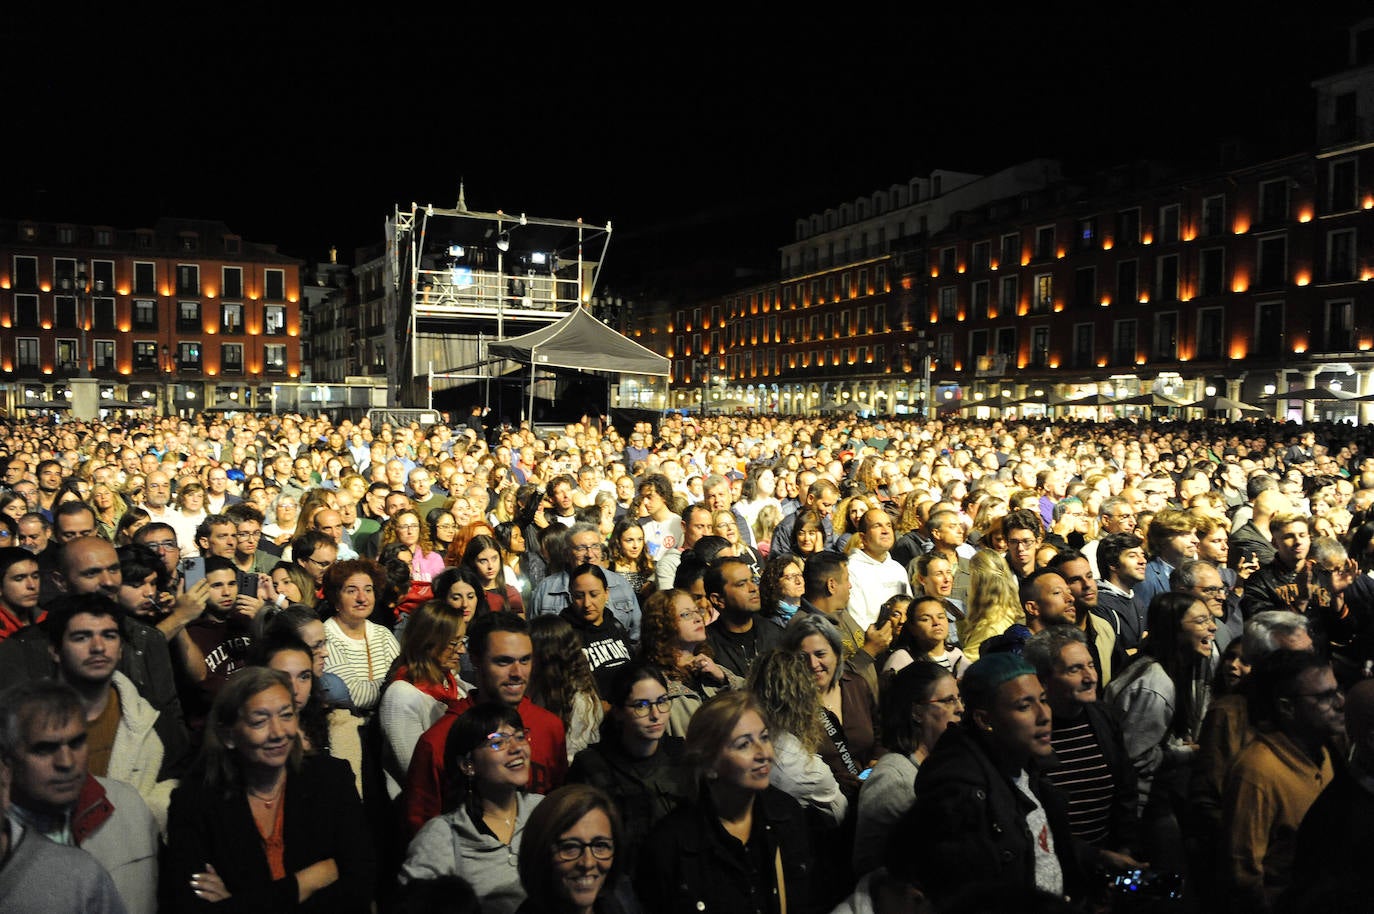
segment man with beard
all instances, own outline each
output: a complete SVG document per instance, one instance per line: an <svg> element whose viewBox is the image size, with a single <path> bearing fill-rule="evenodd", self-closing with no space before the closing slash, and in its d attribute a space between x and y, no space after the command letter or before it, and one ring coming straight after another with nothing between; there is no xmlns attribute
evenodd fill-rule
<svg viewBox="0 0 1374 914"><path fill-rule="evenodd" d="M567 764L564 724L557 716L533 703L526 694L533 661L533 647L526 621L513 613L501 612L479 614L468 628L469 648L479 686L465 698L451 704L447 712L419 738L412 756L403 793L406 835L409 840L424 824L450 806L451 799L445 792L444 750L448 735L459 716L479 701L499 701L516 710L529 734L531 770L529 790L545 794L564 783Z"/></svg>
<svg viewBox="0 0 1374 914"><path fill-rule="evenodd" d="M1114 671L1124 665L1126 655L1118 650L1116 634L1110 623L1097 615L1099 600L1099 588L1092 571L1091 564L1085 556L1075 550L1058 553L1050 562L1048 568L1059 573L1068 586L1074 601L1074 626L1084 633L1088 649L1103 686L1110 681Z"/></svg>
<svg viewBox="0 0 1374 914"><path fill-rule="evenodd" d="M1021 584L1019 594L1026 618L1026 627L1034 634L1054 625L1075 625L1076 617L1073 595L1065 579L1057 572L1047 569L1042 569L1034 572Z"/></svg>
<svg viewBox="0 0 1374 914"><path fill-rule="evenodd" d="M1252 670L1248 694L1264 725L1254 740L1241 752L1228 772L1222 807L1222 833L1224 841L1222 881L1231 912L1268 912L1291 881L1298 829L1309 808L1334 775L1333 741L1345 737L1344 698L1328 662L1311 652L1279 650L1262 659Z"/></svg>

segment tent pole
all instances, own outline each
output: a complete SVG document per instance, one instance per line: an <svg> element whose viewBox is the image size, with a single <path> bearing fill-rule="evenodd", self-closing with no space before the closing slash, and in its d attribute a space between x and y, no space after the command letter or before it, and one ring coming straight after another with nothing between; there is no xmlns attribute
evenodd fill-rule
<svg viewBox="0 0 1374 914"><path fill-rule="evenodd" d="M527 417L530 423L531 432L535 426L533 413L535 382L535 374L536 364L533 358L533 350L531 353L531 371L529 383L528 406L528 412Z"/></svg>

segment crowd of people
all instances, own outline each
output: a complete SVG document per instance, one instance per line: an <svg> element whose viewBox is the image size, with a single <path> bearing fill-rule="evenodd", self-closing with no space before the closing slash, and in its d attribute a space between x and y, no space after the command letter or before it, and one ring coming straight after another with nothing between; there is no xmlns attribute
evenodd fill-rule
<svg viewBox="0 0 1374 914"><path fill-rule="evenodd" d="M1359 911L1374 887L1358 858L1374 791L1374 438L1356 427L1267 423L1111 423L673 415L619 427L597 416L553 430L483 428L478 409L467 424L399 427L297 416L0 426L0 910L32 911L697 912L1128 911L1147 903L1182 911Z"/></svg>

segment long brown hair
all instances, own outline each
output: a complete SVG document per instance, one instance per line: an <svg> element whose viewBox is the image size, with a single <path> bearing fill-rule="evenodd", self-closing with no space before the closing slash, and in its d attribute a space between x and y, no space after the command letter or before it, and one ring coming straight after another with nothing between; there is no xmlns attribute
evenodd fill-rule
<svg viewBox="0 0 1374 914"><path fill-rule="evenodd" d="M654 592L646 601L641 616L641 638L639 652L642 659L658 668L669 679L684 681L685 677L678 665L678 648L676 643L678 635L677 617L672 604L679 595L691 600L690 594L680 588ZM695 651L696 655L714 656L711 648L704 641Z"/></svg>
<svg viewBox="0 0 1374 914"><path fill-rule="evenodd" d="M567 621L556 615L542 615L528 623L534 658L530 676L529 691L532 700L561 719L566 727L570 725L578 693L584 693L599 704L600 699L596 684L577 634Z"/></svg>

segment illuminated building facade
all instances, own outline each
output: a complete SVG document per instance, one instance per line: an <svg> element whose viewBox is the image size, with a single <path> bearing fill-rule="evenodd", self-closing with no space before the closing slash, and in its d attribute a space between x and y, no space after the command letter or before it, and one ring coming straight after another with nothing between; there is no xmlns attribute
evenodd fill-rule
<svg viewBox="0 0 1374 914"><path fill-rule="evenodd" d="M902 288L893 254L903 240L943 229L955 215L987 201L1044 187L1061 177L1057 161L1033 160L987 176L939 170L796 221L793 241L781 249L780 277L676 309L670 320L665 354L672 360L674 390L669 397L673 407L794 413L845 407L905 413L923 398L921 375L912 373L913 359L907 341L916 339L914 297Z"/></svg>
<svg viewBox="0 0 1374 914"><path fill-rule="evenodd" d="M246 241L218 221L163 219L150 228L119 229L109 226L0 220L0 373L6 410L38 410L46 403L74 410L77 415L95 415L91 405L117 410L120 404L186 413L218 404L267 409L275 383L289 384L300 376L300 263L270 246Z"/></svg>

